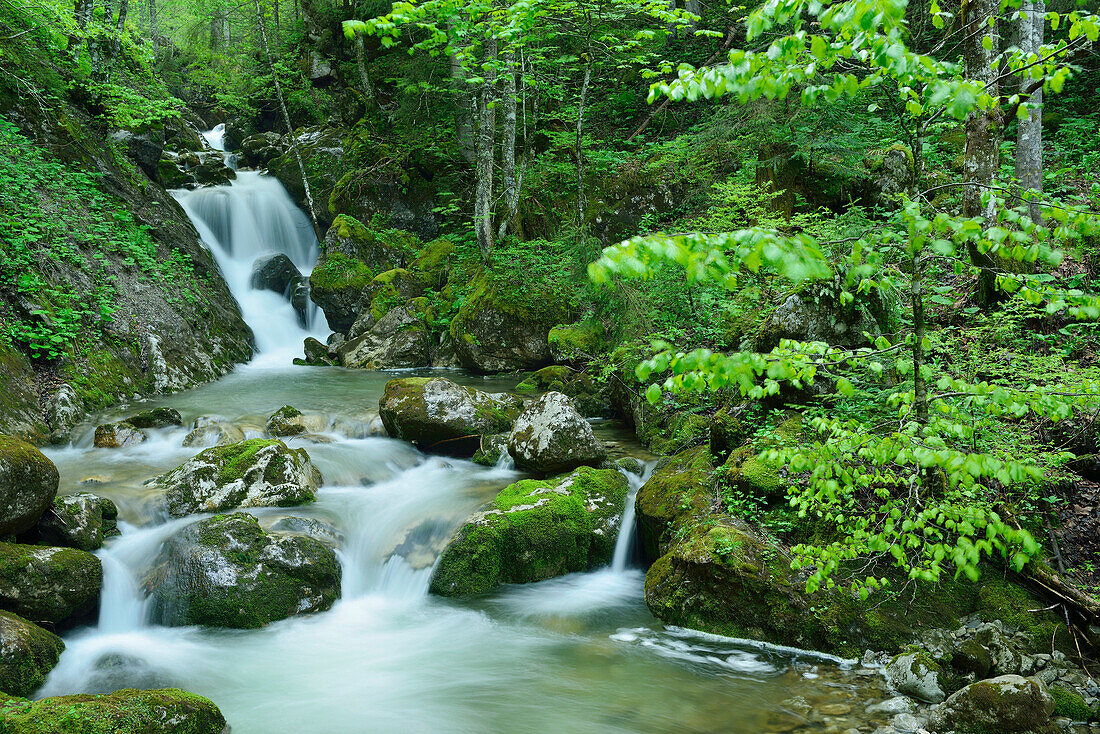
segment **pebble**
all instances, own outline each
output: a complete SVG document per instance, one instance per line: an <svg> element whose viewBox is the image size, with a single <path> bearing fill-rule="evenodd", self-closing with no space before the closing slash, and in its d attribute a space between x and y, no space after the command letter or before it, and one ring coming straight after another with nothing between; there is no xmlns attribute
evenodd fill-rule
<svg viewBox="0 0 1100 734"><path fill-rule="evenodd" d="M826 704L819 707L819 712L827 716L843 716L849 714L852 710L852 706L841 703L835 703L831 704Z"/></svg>

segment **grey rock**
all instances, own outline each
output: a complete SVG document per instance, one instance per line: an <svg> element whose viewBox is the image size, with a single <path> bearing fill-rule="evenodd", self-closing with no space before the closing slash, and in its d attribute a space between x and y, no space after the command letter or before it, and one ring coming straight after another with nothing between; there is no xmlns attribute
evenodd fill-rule
<svg viewBox="0 0 1100 734"><path fill-rule="evenodd" d="M222 446L240 442L245 440L244 432L237 426L231 424L217 422L219 423L205 423L193 429L184 439L183 446L188 447L199 447L203 448L217 446Z"/></svg>
<svg viewBox="0 0 1100 734"><path fill-rule="evenodd" d="M940 681L940 667L924 653L912 652L895 656L883 671L888 683L899 692L921 701L929 703L939 703L945 699L945 694Z"/></svg>
<svg viewBox="0 0 1100 734"><path fill-rule="evenodd" d="M135 426L124 420L112 423L96 426L94 437L94 446L98 448L120 448L139 444L147 440L147 435Z"/></svg>
<svg viewBox="0 0 1100 734"><path fill-rule="evenodd" d="M86 551L101 549L106 538L119 535L117 524L118 509L111 500L87 493L56 497L50 510L45 513L34 530L35 541L49 545L75 548Z"/></svg>
<svg viewBox="0 0 1100 734"><path fill-rule="evenodd" d="M565 472L582 465L598 466L606 457L606 449L595 436L590 425L576 409L568 397L558 392L547 392L518 417L508 438L508 449L517 467L531 471L549 473Z"/></svg>
<svg viewBox="0 0 1100 734"><path fill-rule="evenodd" d="M930 731L943 733L952 730L974 730L1004 732L1024 732L1036 730L1048 724L1054 709L1054 701L1045 684L1037 678L1026 678L1016 675L1007 675L973 683L955 693L932 711L928 724Z"/></svg>
<svg viewBox="0 0 1100 734"><path fill-rule="evenodd" d="M912 712L914 708L912 700L904 696L898 696L869 706L865 709L868 714L880 714L893 715Z"/></svg>
<svg viewBox="0 0 1100 734"><path fill-rule="evenodd" d="M77 549L0 543L0 609L5 609L35 622L63 623L93 611L97 603L102 582L102 570L100 560L90 553Z"/></svg>
<svg viewBox="0 0 1100 734"><path fill-rule="evenodd" d="M53 431L69 432L83 419L86 414L83 407L83 403L72 386L64 382L47 402L45 408L47 423Z"/></svg>

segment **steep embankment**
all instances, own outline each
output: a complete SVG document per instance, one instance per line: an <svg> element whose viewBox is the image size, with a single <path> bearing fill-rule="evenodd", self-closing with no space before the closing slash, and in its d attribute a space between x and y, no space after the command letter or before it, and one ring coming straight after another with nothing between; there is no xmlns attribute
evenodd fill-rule
<svg viewBox="0 0 1100 734"><path fill-rule="evenodd" d="M35 64L28 62L26 84L0 83L0 433L18 434L39 442L68 431L81 416L129 396L178 389L217 378L252 354L252 337L214 263L178 204L153 179L166 141L187 149L202 146L197 132L177 117L126 129L111 123L80 95L50 89L47 66Z"/></svg>

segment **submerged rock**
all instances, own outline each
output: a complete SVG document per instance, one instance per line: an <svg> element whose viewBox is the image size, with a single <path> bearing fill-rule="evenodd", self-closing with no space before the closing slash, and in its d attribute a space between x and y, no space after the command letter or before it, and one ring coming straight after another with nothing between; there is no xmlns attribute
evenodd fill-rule
<svg viewBox="0 0 1100 734"><path fill-rule="evenodd" d="M1026 678L1016 675L1007 675L970 684L955 693L933 711L928 724L931 732L1031 732L1043 730L1050 722L1056 703L1045 685L1039 678Z"/></svg>
<svg viewBox="0 0 1100 734"><path fill-rule="evenodd" d="M96 426L94 437L94 446L98 448L120 448L143 443L147 438L146 434L128 421L120 421Z"/></svg>
<svg viewBox="0 0 1100 734"><path fill-rule="evenodd" d="M84 694L54 697L31 701L16 699L0 700L5 718L0 723L0 731L22 734L225 734L227 727L225 719L216 705L209 699L177 689L145 690L126 689L103 695Z"/></svg>
<svg viewBox="0 0 1100 734"><path fill-rule="evenodd" d="M138 413L127 418L125 422L139 429L156 429L183 425L182 417L176 410L166 407L160 407Z"/></svg>
<svg viewBox="0 0 1100 734"><path fill-rule="evenodd" d="M489 394L440 378L411 377L392 380L387 383L379 405L380 416L390 436L415 443L426 449L467 456L472 455L478 448L481 436L507 432L520 411L520 401L510 396Z"/></svg>
<svg viewBox="0 0 1100 734"><path fill-rule="evenodd" d="M240 507L291 506L313 501L322 478L304 449L291 449L277 439L252 439L244 442L207 449L176 469L153 479L151 483L165 489L169 513L177 517L200 512L217 512Z"/></svg>
<svg viewBox="0 0 1100 734"><path fill-rule="evenodd" d="M541 397L518 417L509 436L508 449L518 468L541 473L556 473L570 470L582 465L597 465L607 458L606 448L595 436L590 425L564 394L550 391Z"/></svg>
<svg viewBox="0 0 1100 734"><path fill-rule="evenodd" d="M245 513L234 513L206 519L185 527L167 540L145 584L152 599L152 617L158 623L172 626L201 625L235 628L256 628L293 615L323 611L331 607L338 597L340 589L340 568L333 549L310 537L273 535L265 533L255 518Z"/></svg>
<svg viewBox="0 0 1100 734"><path fill-rule="evenodd" d="M19 697L29 696L41 686L50 670L56 665L65 646L62 640L52 633L14 614L0 611L0 692ZM4 724L0 723L0 732Z"/></svg>
<svg viewBox="0 0 1100 734"><path fill-rule="evenodd" d="M106 538L120 534L117 525L118 508L111 500L88 493L79 493L55 498L50 510L45 513L31 533L35 543L74 548L86 551L92 551L101 548Z"/></svg>
<svg viewBox="0 0 1100 734"><path fill-rule="evenodd" d="M0 436L0 537L15 535L30 529L50 506L58 492L59 475L56 466L34 446L22 440L7 436Z"/></svg>
<svg viewBox="0 0 1100 734"><path fill-rule="evenodd" d="M492 508L474 515L461 527L440 557L431 581L431 593L444 596L472 595L487 592L502 583L525 583L539 581L569 573L594 569L611 561L619 529L618 525L627 491L627 481L619 471L582 467L569 474L548 480L523 480L507 487L495 497Z"/></svg>
<svg viewBox="0 0 1100 734"><path fill-rule="evenodd" d="M0 543L0 609L4 609L36 622L62 623L93 611L97 603L102 583L102 570L99 558L87 552L76 549Z"/></svg>

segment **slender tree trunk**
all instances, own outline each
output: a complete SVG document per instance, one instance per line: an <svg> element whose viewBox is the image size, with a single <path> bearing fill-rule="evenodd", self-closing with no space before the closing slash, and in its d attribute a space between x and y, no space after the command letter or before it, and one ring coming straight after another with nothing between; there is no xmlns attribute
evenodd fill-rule
<svg viewBox="0 0 1100 734"><path fill-rule="evenodd" d="M366 53L366 47L364 34L356 32L355 37L355 46L357 66L363 93L367 100L374 100L373 90L367 70Z"/></svg>
<svg viewBox="0 0 1100 734"><path fill-rule="evenodd" d="M998 172L1002 118L999 105L989 110L976 110L969 115L965 124L964 179L969 185L963 188L962 214L967 217L984 217L987 222L992 222L993 204L982 205L982 198ZM988 21L995 16L999 7L997 0L971 0L966 6L963 31L965 35L962 51L968 79L981 83L993 98L997 99L999 93L994 65L999 53L999 40L995 24L991 26ZM980 268L978 300L981 304L990 304L996 300L994 261L989 254L979 252L975 246L969 245L968 250L972 263Z"/></svg>
<svg viewBox="0 0 1100 734"><path fill-rule="evenodd" d="M462 66L457 54L451 54L450 59L450 73L452 85L460 99L455 123L457 140L460 151L469 164L476 165L476 147L474 126L476 117L476 94L471 92L468 88ZM450 35L454 37L454 26L452 22L449 26Z"/></svg>
<svg viewBox="0 0 1100 734"><path fill-rule="evenodd" d="M685 5L685 11L700 18L702 13L700 0L686 0ZM698 20L692 20L689 26L690 30L694 31L698 28L699 22Z"/></svg>
<svg viewBox="0 0 1100 734"><path fill-rule="evenodd" d="M579 101L576 134L576 157L578 226L583 229L585 220L584 171L583 158L583 124L586 100L587 94L591 79L591 61L589 56L582 84Z"/></svg>
<svg viewBox="0 0 1100 734"><path fill-rule="evenodd" d="M1016 151L1015 172L1021 192L1031 191L1037 196L1043 192L1043 159L1042 122L1043 91L1040 86L1026 101L1028 105L1028 119L1019 120ZM1038 54L1043 43L1046 7L1043 0L1022 0L1020 10L1019 33L1021 50L1030 54ZM1029 216L1036 222L1041 221L1041 209L1038 201L1028 201Z"/></svg>
<svg viewBox="0 0 1100 734"><path fill-rule="evenodd" d="M121 37L125 29L125 25L128 13L129 0L120 0L117 18L115 25L115 35L112 46L112 57L115 58L119 55L121 46Z"/></svg>
<svg viewBox="0 0 1100 734"><path fill-rule="evenodd" d="M493 240L492 211L493 173L495 154L495 138L496 116L495 103L497 39L490 35L485 44L485 60L487 68L481 90L478 117L476 164L476 191L474 221L478 244L484 261L488 262L492 250Z"/></svg>
<svg viewBox="0 0 1100 734"><path fill-rule="evenodd" d="M279 0L273 0L273 20L275 29L277 36L280 29L280 5Z"/></svg>
<svg viewBox="0 0 1100 734"><path fill-rule="evenodd" d="M517 125L517 104L516 67L514 51L510 50L504 54L503 66L504 70L502 96L502 168L503 198L506 208L498 229L498 238L504 238L518 203L518 189L516 159Z"/></svg>
<svg viewBox="0 0 1100 734"><path fill-rule="evenodd" d="M910 296L914 330L913 336L912 353L914 384L914 418L924 426L928 421L928 398L926 381L922 373L924 358L923 342L925 338L925 322L922 286L924 264L918 251L911 256L912 277L910 287Z"/></svg>
<svg viewBox="0 0 1100 734"><path fill-rule="evenodd" d="M321 240L322 236L316 215L315 208L310 185L294 129L291 122L279 80L275 70L265 28L263 15L259 0L254 0L257 25L259 29L262 44L272 77L283 118L294 154L301 174L308 211L317 239Z"/></svg>
<svg viewBox="0 0 1100 734"><path fill-rule="evenodd" d="M154 57L159 54L160 44L159 24L158 20L156 0L146 0L147 4L150 33L152 37L154 53Z"/></svg>
<svg viewBox="0 0 1100 734"><path fill-rule="evenodd" d="M95 0L76 0L74 7L74 13L79 28L83 30L91 19L93 15Z"/></svg>

